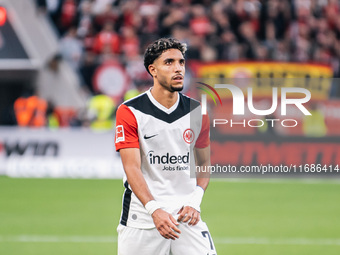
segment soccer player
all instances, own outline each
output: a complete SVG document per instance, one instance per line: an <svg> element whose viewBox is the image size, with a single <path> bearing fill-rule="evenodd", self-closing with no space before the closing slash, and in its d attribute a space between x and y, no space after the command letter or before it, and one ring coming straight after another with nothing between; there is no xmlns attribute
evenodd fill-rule
<svg viewBox="0 0 340 255"><path fill-rule="evenodd" d="M204 192L209 184L209 173L200 173L191 179L190 170L195 170L195 161L197 166L206 167L210 165L210 155L209 122L207 117L202 118L200 103L180 93L183 88L183 83L185 72L185 57L186 45L173 38L168 39L162 38L149 45L144 56L144 65L153 78L154 85L146 92L121 104L117 111L116 118L116 133L115 140L116 150L120 152L125 173L124 180L125 192L123 196L123 206L120 223L118 227L118 255L178 255L182 254L199 255L216 254L215 248L207 226L200 218L200 206Z"/></svg>

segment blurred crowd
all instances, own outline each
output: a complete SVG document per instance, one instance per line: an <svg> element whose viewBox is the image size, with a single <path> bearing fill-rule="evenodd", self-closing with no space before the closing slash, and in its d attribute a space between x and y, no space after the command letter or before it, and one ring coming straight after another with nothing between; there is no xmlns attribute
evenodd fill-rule
<svg viewBox="0 0 340 255"><path fill-rule="evenodd" d="M97 68L106 61L115 61L122 65L127 71L132 88L139 90L150 83L151 79L143 65L143 54L146 47L150 42L161 37L174 37L188 44L187 60L197 60L205 62L222 61L240 61L244 60L267 61L316 62L331 65L335 77L340 77L340 0L334 0L186 0L182 1L178 0L36 0L38 9L50 17L60 37L60 55L81 77L82 83L89 93L94 96L98 93L93 83L93 76ZM121 102L114 102L115 106Z"/></svg>
<svg viewBox="0 0 340 255"><path fill-rule="evenodd" d="M240 60L268 60L306 62L319 62L332 65L335 73L339 77L340 41L340 0L204 0L200 1L192 0L131 0L127 1L113 0L37 0L41 9L46 11L56 26L61 38L60 49L62 55L76 70L82 70L91 61L99 62L109 58L115 58L128 67L143 54L146 47L150 42L160 37L174 37L188 44L189 48L186 58L209 62L219 60L235 61ZM129 72L133 79L136 74Z"/></svg>

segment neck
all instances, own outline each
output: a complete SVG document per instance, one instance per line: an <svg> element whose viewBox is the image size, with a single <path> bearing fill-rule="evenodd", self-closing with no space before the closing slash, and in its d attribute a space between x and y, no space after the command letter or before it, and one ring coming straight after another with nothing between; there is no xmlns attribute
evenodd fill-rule
<svg viewBox="0 0 340 255"><path fill-rule="evenodd" d="M162 105L168 109L172 107L176 102L178 97L178 92L171 92L167 90L160 86L153 86L151 90L151 93L154 98Z"/></svg>

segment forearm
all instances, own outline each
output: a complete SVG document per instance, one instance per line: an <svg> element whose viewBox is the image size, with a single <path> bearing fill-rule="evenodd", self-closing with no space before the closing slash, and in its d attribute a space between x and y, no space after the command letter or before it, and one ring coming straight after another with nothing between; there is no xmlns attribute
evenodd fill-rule
<svg viewBox="0 0 340 255"><path fill-rule="evenodd" d="M126 173L128 182L133 192L142 203L145 206L146 203L154 199L142 174L141 170L137 168L129 168L131 169L126 169L125 172Z"/></svg>
<svg viewBox="0 0 340 255"><path fill-rule="evenodd" d="M198 178L197 176L196 180L197 178L197 186L199 186L205 191L207 189L210 179L210 173L209 176Z"/></svg>
<svg viewBox="0 0 340 255"><path fill-rule="evenodd" d="M202 201L204 194L208 186L210 179L210 173L198 173L196 176L196 182L197 186L191 199L192 201L193 208L194 208L199 211L200 211L200 205ZM204 167L205 166L210 165L210 161L208 161L200 165L200 167Z"/></svg>
<svg viewBox="0 0 340 255"><path fill-rule="evenodd" d="M133 148L128 148L124 149L121 149L120 152L123 165L127 178L129 184L133 192L142 203L145 206L146 203L154 199L150 191L142 173L141 169L141 165L140 154L139 149Z"/></svg>
<svg viewBox="0 0 340 255"><path fill-rule="evenodd" d="M173 217L172 215L161 209L159 205L154 199L149 189L141 170L141 162L139 149L133 148L127 148L125 149L121 149L120 153L123 165L127 178L129 184L133 192L141 202L144 206L150 215L151 215L157 229L164 238L174 239L179 237L178 234L180 231L177 227L178 223Z"/></svg>
<svg viewBox="0 0 340 255"><path fill-rule="evenodd" d="M195 154L196 152L196 160L197 168L200 169L210 169L211 164L210 157L210 147L206 147L208 148L200 149L196 149ZM196 174L197 186L200 186L204 191L207 189L210 179L210 171L197 171Z"/></svg>

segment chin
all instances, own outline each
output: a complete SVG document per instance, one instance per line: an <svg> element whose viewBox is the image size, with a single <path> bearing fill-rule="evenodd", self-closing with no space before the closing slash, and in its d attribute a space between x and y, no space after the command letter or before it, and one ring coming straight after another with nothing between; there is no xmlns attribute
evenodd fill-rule
<svg viewBox="0 0 340 255"><path fill-rule="evenodd" d="M182 91L184 86L183 85L183 84L179 85L175 85L177 86L171 85L170 88L174 91Z"/></svg>

